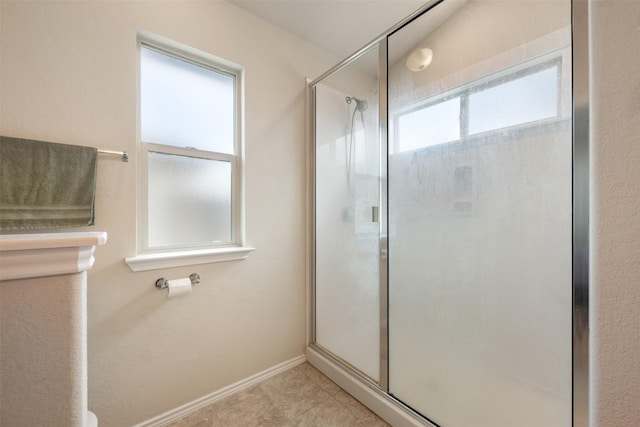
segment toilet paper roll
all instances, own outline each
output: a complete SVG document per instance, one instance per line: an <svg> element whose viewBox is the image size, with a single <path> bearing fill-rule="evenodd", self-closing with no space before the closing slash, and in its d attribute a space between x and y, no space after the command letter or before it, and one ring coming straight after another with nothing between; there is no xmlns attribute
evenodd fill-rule
<svg viewBox="0 0 640 427"><path fill-rule="evenodd" d="M190 294L191 292L192 284L190 278L179 278L181 279L168 280L167 285L167 297L171 298L183 295Z"/></svg>

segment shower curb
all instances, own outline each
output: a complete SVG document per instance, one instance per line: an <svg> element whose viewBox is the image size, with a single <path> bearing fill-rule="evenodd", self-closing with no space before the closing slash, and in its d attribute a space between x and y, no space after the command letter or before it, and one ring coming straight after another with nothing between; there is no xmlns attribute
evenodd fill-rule
<svg viewBox="0 0 640 427"><path fill-rule="evenodd" d="M395 427L437 427L425 419L424 419L399 402L383 392L368 385L352 376L350 373L316 350L311 347L307 347L306 352L308 362L319 370L343 389L354 397L385 421Z"/></svg>

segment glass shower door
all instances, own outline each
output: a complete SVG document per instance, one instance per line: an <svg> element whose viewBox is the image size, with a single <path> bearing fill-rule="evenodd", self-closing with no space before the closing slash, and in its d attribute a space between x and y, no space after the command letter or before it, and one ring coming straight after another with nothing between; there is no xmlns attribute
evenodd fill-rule
<svg viewBox="0 0 640 427"><path fill-rule="evenodd" d="M388 38L389 60L389 393L440 426L481 427L571 426L572 261L572 171L570 1L445 1Z"/></svg>
<svg viewBox="0 0 640 427"><path fill-rule="evenodd" d="M375 382L379 381L380 349L380 301L378 255L379 251L380 153L378 122L378 48L373 47L355 61L314 87L315 112L315 344L348 364Z"/></svg>

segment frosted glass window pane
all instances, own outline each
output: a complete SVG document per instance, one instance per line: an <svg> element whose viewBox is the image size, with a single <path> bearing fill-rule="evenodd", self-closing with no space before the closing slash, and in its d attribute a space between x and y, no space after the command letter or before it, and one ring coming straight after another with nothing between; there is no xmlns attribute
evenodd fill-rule
<svg viewBox="0 0 640 427"><path fill-rule="evenodd" d="M141 54L141 131L142 141L179 147L193 147L201 150L234 154L234 90L235 80L232 76L143 47Z"/></svg>
<svg viewBox="0 0 640 427"><path fill-rule="evenodd" d="M558 113L557 101L558 97L558 86L557 67L554 67L482 90L469 96L469 133L473 134L555 117Z"/></svg>
<svg viewBox="0 0 640 427"><path fill-rule="evenodd" d="M436 145L460 139L460 98L456 98L435 104L400 116L398 120L398 130L399 134L397 139L398 147L397 152L402 152Z"/></svg>
<svg viewBox="0 0 640 427"><path fill-rule="evenodd" d="M169 246L189 245L193 246L229 242L231 238L231 168L230 162L150 152L148 158L148 247L159 248Z"/></svg>

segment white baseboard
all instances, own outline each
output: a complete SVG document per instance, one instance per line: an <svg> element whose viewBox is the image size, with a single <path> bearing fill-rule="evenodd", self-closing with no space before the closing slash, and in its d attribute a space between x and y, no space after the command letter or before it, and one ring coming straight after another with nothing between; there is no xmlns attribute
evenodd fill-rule
<svg viewBox="0 0 640 427"><path fill-rule="evenodd" d="M395 427L435 427L433 424L422 418L391 397L380 390L374 388L359 380L335 363L313 348L309 347L306 350L308 362L314 366L333 381L383 419L388 423Z"/></svg>
<svg viewBox="0 0 640 427"><path fill-rule="evenodd" d="M208 395L202 397L143 422L132 427L163 427L184 417L198 410L223 399L231 395L244 390L269 378L303 363L306 361L306 357L303 355L291 359L223 388Z"/></svg>

